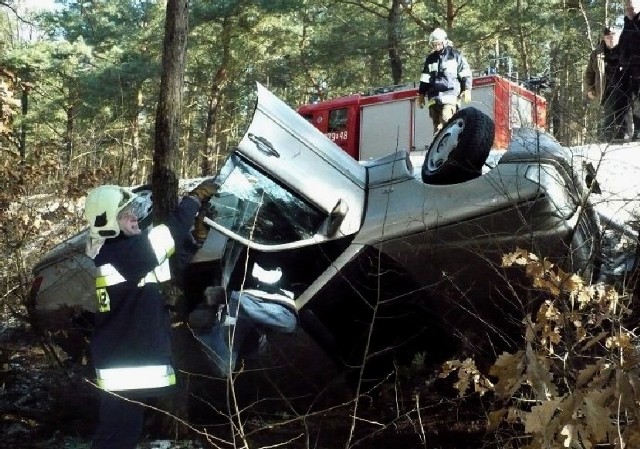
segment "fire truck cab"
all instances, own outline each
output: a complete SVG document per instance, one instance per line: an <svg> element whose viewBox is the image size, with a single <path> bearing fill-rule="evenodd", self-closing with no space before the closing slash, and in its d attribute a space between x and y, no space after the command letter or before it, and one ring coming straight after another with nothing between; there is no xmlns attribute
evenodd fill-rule
<svg viewBox="0 0 640 449"><path fill-rule="evenodd" d="M356 160L369 160L384 156L401 149L416 151L427 150L434 137L433 125L428 115L428 108L420 109L416 104L417 84L375 89L365 94L356 94L301 106L297 111ZM495 124L495 138L492 149L507 149L513 129L523 127L545 128L546 118L546 99L499 75L488 75L473 78L472 102L461 107L473 106L491 117Z"/></svg>

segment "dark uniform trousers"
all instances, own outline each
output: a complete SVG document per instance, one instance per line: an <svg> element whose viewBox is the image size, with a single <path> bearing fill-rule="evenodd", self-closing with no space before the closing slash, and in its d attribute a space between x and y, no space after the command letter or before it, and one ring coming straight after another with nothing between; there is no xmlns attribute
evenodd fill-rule
<svg viewBox="0 0 640 449"><path fill-rule="evenodd" d="M131 449L135 448L139 440L144 418L144 408L141 404L124 399L103 390L99 390L99 412L100 420L95 433L91 449Z"/></svg>

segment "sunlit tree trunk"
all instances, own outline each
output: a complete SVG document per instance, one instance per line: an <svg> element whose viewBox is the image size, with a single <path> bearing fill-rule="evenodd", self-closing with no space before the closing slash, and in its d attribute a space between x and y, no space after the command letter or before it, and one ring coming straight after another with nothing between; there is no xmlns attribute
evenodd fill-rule
<svg viewBox="0 0 640 449"><path fill-rule="evenodd" d="M139 163L140 155L140 120L139 113L142 107L142 92L141 88L138 88L136 94L136 105L131 124L131 147L129 163L130 164L129 171L129 184L133 184L141 181L139 176L140 162Z"/></svg>
<svg viewBox="0 0 640 449"><path fill-rule="evenodd" d="M189 0L168 0L167 4L160 88L160 95L156 112L155 135L155 143L152 178L154 205L154 222L161 222L167 217L170 210L174 208L177 203L179 165L178 161L180 140L180 126L182 106L182 94L188 25L188 18Z"/></svg>
<svg viewBox="0 0 640 449"><path fill-rule="evenodd" d="M403 69L403 65L400 53L401 36L402 28L402 17L403 11L402 6L403 0L393 0L392 4L389 10L389 14L387 20L387 37L388 53L392 79L394 84L400 84L402 81Z"/></svg>
<svg viewBox="0 0 640 449"><path fill-rule="evenodd" d="M211 86L208 103L208 109L204 137L205 143L201 161L201 176L212 175L217 169L218 144L217 127L217 121L221 105L222 95L222 90L228 79L228 67L231 61L231 34L233 26L232 20L227 16L223 22L221 37L221 47L222 57L220 65L212 77ZM215 160L215 166L211 163Z"/></svg>

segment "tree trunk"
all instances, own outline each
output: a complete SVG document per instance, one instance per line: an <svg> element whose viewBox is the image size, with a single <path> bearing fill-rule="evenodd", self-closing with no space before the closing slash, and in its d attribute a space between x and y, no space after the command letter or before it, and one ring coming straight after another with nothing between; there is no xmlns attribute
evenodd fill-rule
<svg viewBox="0 0 640 449"><path fill-rule="evenodd" d="M204 136L205 143L201 163L201 176L208 176L215 173L212 169L212 164L217 171L217 159L213 165L211 160L216 159L217 151L217 121L221 105L222 91L228 79L228 67L231 61L231 39L233 23L228 16L224 18L221 36L221 45L222 57L220 65L216 71L212 78L210 93L209 97L207 119Z"/></svg>
<svg viewBox="0 0 640 449"><path fill-rule="evenodd" d="M387 20L387 37L388 53L391 69L393 84L399 84L402 82L403 66L399 48L401 40L401 26L403 10L401 0L393 0Z"/></svg>
<svg viewBox="0 0 640 449"><path fill-rule="evenodd" d="M136 94L136 104L131 124L131 143L129 175L129 184L132 185L137 183L140 181L144 182L144 179L140 179L139 167L140 151L140 111L142 108L142 100L143 102L142 90L140 86L138 86Z"/></svg>
<svg viewBox="0 0 640 449"><path fill-rule="evenodd" d="M518 36L518 45L520 52L522 73L520 78L525 80L530 78L530 72L529 53L527 43L528 39L522 26L522 22L523 10L522 0L517 0L517 14L518 18L517 22Z"/></svg>
<svg viewBox="0 0 640 449"><path fill-rule="evenodd" d="M187 37L189 0L168 0L167 4L166 15L159 102L157 107L155 129L155 144L152 179L154 204L154 223L162 222L168 215L169 211L177 205L178 181L177 171L179 166L178 162L180 139L180 130L182 95Z"/></svg>
<svg viewBox="0 0 640 449"><path fill-rule="evenodd" d="M29 110L29 87L23 86L22 90L21 99L21 111L23 120L22 120L20 132L19 147L20 157L23 162L26 158L26 142L28 127L26 118Z"/></svg>
<svg viewBox="0 0 640 449"><path fill-rule="evenodd" d="M450 33L453 28L453 25L456 14L456 9L454 4L454 0L447 0L446 9L446 29L447 33Z"/></svg>
<svg viewBox="0 0 640 449"><path fill-rule="evenodd" d="M66 123L65 142L65 146L67 161L66 159L67 166L70 170L73 157L73 140L74 118L74 107L72 101L66 110Z"/></svg>
<svg viewBox="0 0 640 449"><path fill-rule="evenodd" d="M180 132L185 63L188 23L189 0L167 0L160 94L156 115L155 132L155 144L152 179L154 223L162 223L172 209L177 205L179 161ZM164 429L177 425L176 434L182 434L186 429L170 416L183 414L184 409L181 405L186 398L186 392L181 390L178 394L165 397L159 399L160 408L169 410L169 415L160 415L160 424ZM167 303L178 311L178 319L183 319L184 296L179 287L173 282L163 286ZM174 354L179 354L181 350L172 344Z"/></svg>

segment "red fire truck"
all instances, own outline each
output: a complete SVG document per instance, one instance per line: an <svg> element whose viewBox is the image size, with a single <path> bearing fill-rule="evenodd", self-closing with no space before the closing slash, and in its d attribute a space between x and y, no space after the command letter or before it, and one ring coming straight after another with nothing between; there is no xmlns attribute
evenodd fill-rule
<svg viewBox="0 0 640 449"><path fill-rule="evenodd" d="M368 94L356 94L301 106L297 111L349 154L359 160L368 160L386 155L398 149L406 149L415 151L427 149L433 138L433 127L426 107L422 110L416 106L417 85L409 85L378 89ZM494 149L506 149L510 140L512 129L525 126L545 129L546 119L546 99L499 75L479 76L473 80L472 100L467 106L475 107L491 117L495 124L495 132Z"/></svg>

